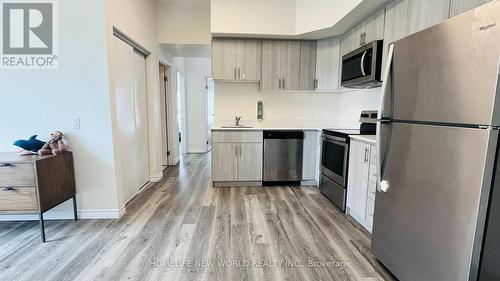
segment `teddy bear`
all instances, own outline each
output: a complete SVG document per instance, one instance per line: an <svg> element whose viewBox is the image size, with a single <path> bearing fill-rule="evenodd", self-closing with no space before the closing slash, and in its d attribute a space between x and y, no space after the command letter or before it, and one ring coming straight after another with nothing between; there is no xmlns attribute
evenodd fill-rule
<svg viewBox="0 0 500 281"><path fill-rule="evenodd" d="M58 131L54 131L51 135L52 136L51 138L38 152L39 155L51 155L49 154L58 155L64 153L66 150L66 146L64 142L63 143L63 138L64 136L62 132Z"/></svg>

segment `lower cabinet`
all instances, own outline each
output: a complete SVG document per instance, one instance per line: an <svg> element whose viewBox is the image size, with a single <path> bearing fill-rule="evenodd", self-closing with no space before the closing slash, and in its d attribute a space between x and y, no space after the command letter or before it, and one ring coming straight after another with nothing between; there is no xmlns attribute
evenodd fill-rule
<svg viewBox="0 0 500 281"><path fill-rule="evenodd" d="M262 181L263 153L263 142L262 131L246 131L242 132L228 131L214 131L212 134L213 141L212 154L212 179L215 185L232 184L236 182L253 182L257 183Z"/></svg>
<svg viewBox="0 0 500 281"><path fill-rule="evenodd" d="M238 168L237 149L238 143L213 143L212 152L212 177L213 181L237 181L238 177L237 168Z"/></svg>
<svg viewBox="0 0 500 281"><path fill-rule="evenodd" d="M319 157L321 132L317 131L309 130L304 132L303 155L302 178L303 184L316 186L319 181L319 164L320 160Z"/></svg>
<svg viewBox="0 0 500 281"><path fill-rule="evenodd" d="M237 181L262 181L263 154L263 143L238 143L237 146Z"/></svg>
<svg viewBox="0 0 500 281"><path fill-rule="evenodd" d="M353 139L351 139L349 163L349 169L347 203L347 213L350 215L371 233L373 222L373 216L377 181L376 172L376 152L375 145Z"/></svg>
<svg viewBox="0 0 500 281"><path fill-rule="evenodd" d="M212 179L214 186L253 185L261 185L263 177L263 131L259 130L212 130ZM303 185L312 185L316 186L319 180L319 165L320 140L321 132L313 130L305 130L304 135L302 178Z"/></svg>

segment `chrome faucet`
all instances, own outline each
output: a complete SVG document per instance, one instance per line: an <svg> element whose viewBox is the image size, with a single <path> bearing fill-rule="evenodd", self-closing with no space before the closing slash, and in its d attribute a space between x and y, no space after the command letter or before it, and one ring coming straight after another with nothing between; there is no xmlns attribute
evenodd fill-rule
<svg viewBox="0 0 500 281"><path fill-rule="evenodd" d="M235 126L240 126L240 124L239 124L242 117L240 116L236 116L235 119Z"/></svg>

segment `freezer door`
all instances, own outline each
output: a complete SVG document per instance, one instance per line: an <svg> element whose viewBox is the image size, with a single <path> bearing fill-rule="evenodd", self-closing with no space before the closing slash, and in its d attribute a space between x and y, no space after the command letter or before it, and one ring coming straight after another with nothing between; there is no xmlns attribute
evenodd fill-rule
<svg viewBox="0 0 500 281"><path fill-rule="evenodd" d="M498 116L493 116L496 101L500 46L500 1L493 2L442 23L395 42L394 46L393 69L393 101L394 119L462 124L495 125L500 125Z"/></svg>
<svg viewBox="0 0 500 281"><path fill-rule="evenodd" d="M493 131L478 129L393 123L383 125L383 130L390 133L390 144L386 152L382 177L391 185L386 192L378 191L376 196L372 242L372 250L376 258L386 266L399 280L418 281L438 280L443 281L464 281L468 280L480 199L487 156L489 134L497 134Z"/></svg>

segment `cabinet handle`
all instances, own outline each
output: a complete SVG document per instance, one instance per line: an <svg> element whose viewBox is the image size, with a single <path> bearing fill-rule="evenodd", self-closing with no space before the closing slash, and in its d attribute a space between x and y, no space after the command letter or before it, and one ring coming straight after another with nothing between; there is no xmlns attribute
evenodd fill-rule
<svg viewBox="0 0 500 281"><path fill-rule="evenodd" d="M238 79L241 79L241 71L239 67L238 70Z"/></svg>
<svg viewBox="0 0 500 281"><path fill-rule="evenodd" d="M285 88L285 80L283 77L282 82L283 80L282 85L283 91Z"/></svg>
<svg viewBox="0 0 500 281"><path fill-rule="evenodd" d="M278 80L279 84L279 90L281 90L281 79Z"/></svg>
<svg viewBox="0 0 500 281"><path fill-rule="evenodd" d="M235 67L234 70L234 79L237 79L237 71Z"/></svg>
<svg viewBox="0 0 500 281"><path fill-rule="evenodd" d="M13 165L9 163L8 163L2 163L1 162L0 167L9 167Z"/></svg>
<svg viewBox="0 0 500 281"><path fill-rule="evenodd" d="M6 187L2 190L7 192L14 191L15 191L15 188L13 187Z"/></svg>
<svg viewBox="0 0 500 281"><path fill-rule="evenodd" d="M365 148L364 161L364 163L367 163L369 159L368 158L369 149L367 148Z"/></svg>

